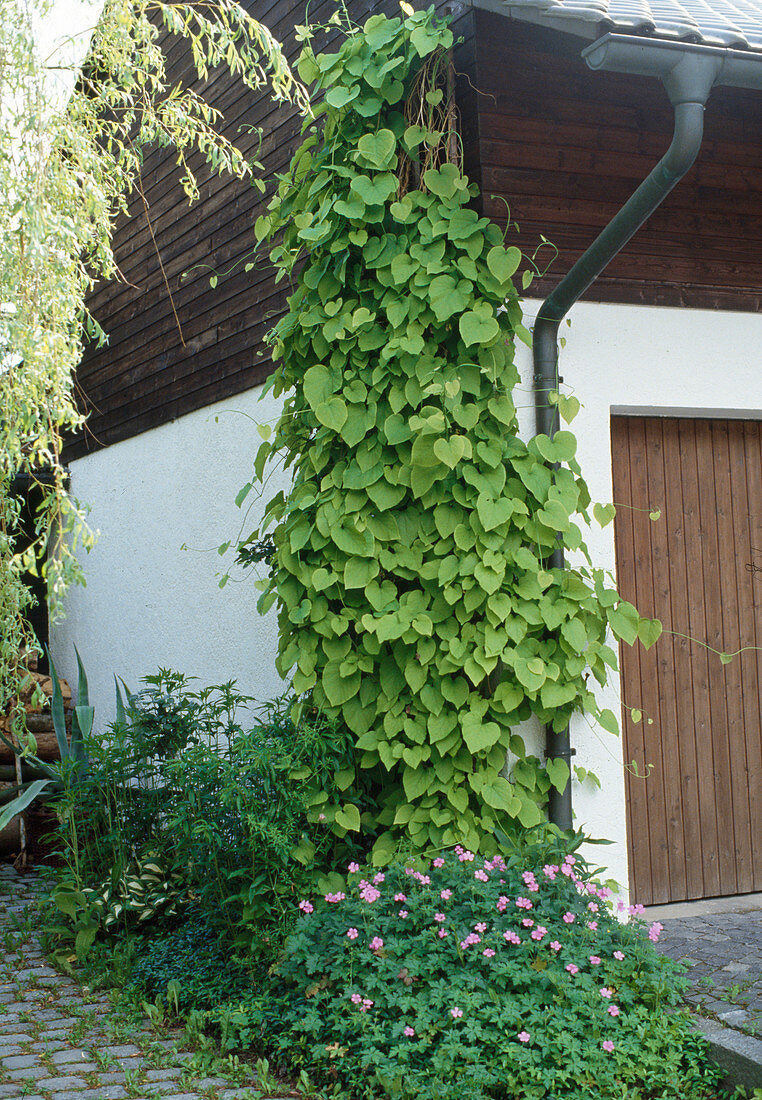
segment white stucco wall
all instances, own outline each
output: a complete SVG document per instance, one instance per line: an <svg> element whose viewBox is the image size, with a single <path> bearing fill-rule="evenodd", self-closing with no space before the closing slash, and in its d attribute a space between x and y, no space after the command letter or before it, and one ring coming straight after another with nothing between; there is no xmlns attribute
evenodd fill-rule
<svg viewBox="0 0 762 1100"><path fill-rule="evenodd" d="M77 461L72 468L72 491L92 505L91 520L102 536L85 563L89 586L71 596L68 619L56 629L52 648L64 674L73 677L73 642L78 645L92 682L92 690L101 722L113 714L113 672L132 685L162 664L200 677L205 684L236 678L244 690L266 700L282 687L274 669L275 619L272 611L263 622L255 611L256 594L251 583L231 583L220 592L215 575L224 563L211 548L236 535L241 516L232 499L248 474L259 439L252 422L272 421L276 411L272 400L258 405L256 390ZM749 415L762 416L762 384L757 359L762 337L762 320L756 315L634 306L583 304L574 307L560 363L566 391L575 393L583 407L573 426L579 440L579 459L594 500L611 501L610 410L714 412L749 409ZM613 840L615 845L590 851L619 883L627 882L622 752L620 740L578 719L571 729L577 764L597 772L603 790L574 784L576 820L590 835ZM521 346L518 357L524 384L518 399L524 432L533 430L532 354ZM589 532L588 544L597 563L614 571L613 525ZM615 678L602 702L618 714L621 704ZM537 728L528 738L541 752L542 738ZM532 321L538 303L527 303L527 323ZM183 542L199 550L182 551Z"/></svg>
<svg viewBox="0 0 762 1100"><path fill-rule="evenodd" d="M232 565L233 553L220 558L215 547L239 536L247 508L252 507L243 530L248 534L260 515L254 490L239 511L234 502L238 490L250 479L256 449L262 442L255 425L275 422L278 407L271 397L260 402L258 388L76 461L71 467L71 491L91 506L90 524L101 533L94 549L83 560L88 587L71 591L66 619L53 629L52 651L60 672L76 684L75 643L86 668L99 729L114 718L114 674L119 675L134 690L140 678L164 666L199 678L199 686L238 679L240 689L260 700L270 700L285 689L273 666L278 628L274 608L264 619L257 613L254 582L233 565L229 583L221 590L218 577ZM287 483L281 472L274 472L267 485L268 496Z"/></svg>

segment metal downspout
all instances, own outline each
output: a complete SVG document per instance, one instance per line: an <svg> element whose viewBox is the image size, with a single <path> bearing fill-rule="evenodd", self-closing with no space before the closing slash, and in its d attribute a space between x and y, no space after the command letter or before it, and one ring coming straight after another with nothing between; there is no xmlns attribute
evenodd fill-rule
<svg viewBox="0 0 762 1100"><path fill-rule="evenodd" d="M673 139L667 152L627 202L562 280L541 306L534 326L533 353L538 432L552 436L559 426L558 408L548 402L548 396L558 388L558 328L569 310L693 165L702 142L704 106L717 74L715 66L710 66L694 87L674 87L665 79L675 110ZM573 829L571 777L562 793L551 787L549 802L549 820L565 831ZM569 728L557 733L546 725L546 758L564 759L571 769L572 750L570 745ZM560 545L553 553L549 563L551 567L564 568L563 550Z"/></svg>

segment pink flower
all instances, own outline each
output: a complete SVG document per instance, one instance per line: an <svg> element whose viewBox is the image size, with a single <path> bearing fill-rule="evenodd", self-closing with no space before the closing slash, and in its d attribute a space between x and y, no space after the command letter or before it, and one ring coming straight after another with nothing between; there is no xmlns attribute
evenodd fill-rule
<svg viewBox="0 0 762 1100"><path fill-rule="evenodd" d="M467 850L463 850L459 855L459 860L462 862L470 862L474 860L474 854Z"/></svg>
<svg viewBox="0 0 762 1100"><path fill-rule="evenodd" d="M625 902L621 899L617 901L617 910L619 913L623 913L626 907Z"/></svg>
<svg viewBox="0 0 762 1100"><path fill-rule="evenodd" d="M299 909L303 911L306 914L313 913L314 909L313 905L307 900L303 900L299 902Z"/></svg>
<svg viewBox="0 0 762 1100"><path fill-rule="evenodd" d="M595 955L589 957L590 963L595 966L601 964L601 958Z"/></svg>
<svg viewBox="0 0 762 1100"><path fill-rule="evenodd" d="M369 946L372 951L378 951L383 947L384 943L383 939L381 937L375 936L370 942Z"/></svg>
<svg viewBox="0 0 762 1100"><path fill-rule="evenodd" d="M407 896L402 893L398 893L394 895L394 902L407 902Z"/></svg>
<svg viewBox="0 0 762 1100"><path fill-rule="evenodd" d="M347 931L346 935L350 940L354 940L358 938L359 933L357 929L351 926Z"/></svg>
<svg viewBox="0 0 762 1100"><path fill-rule="evenodd" d="M445 929L439 928L438 933L439 938L444 938L448 936L449 932Z"/></svg>
<svg viewBox="0 0 762 1100"><path fill-rule="evenodd" d="M531 938L536 941L540 941L547 933L547 929L543 926L539 925L531 932Z"/></svg>
<svg viewBox="0 0 762 1100"><path fill-rule="evenodd" d="M525 918L521 921L523 926L529 928L533 927L534 923L533 919L529 918Z"/></svg>
<svg viewBox="0 0 762 1100"><path fill-rule="evenodd" d="M474 874L475 879L485 882L489 882L489 877L484 870L477 870Z"/></svg>
<svg viewBox="0 0 762 1100"><path fill-rule="evenodd" d="M574 923L576 918L574 913L567 911L563 916L563 921L568 924Z"/></svg>
<svg viewBox="0 0 762 1100"><path fill-rule="evenodd" d="M434 917L435 922L440 923L444 922L446 918L444 913L436 913Z"/></svg>
<svg viewBox="0 0 762 1100"><path fill-rule="evenodd" d="M318 820L319 822L323 822L327 820L325 813L321 812L318 816Z"/></svg>
<svg viewBox="0 0 762 1100"><path fill-rule="evenodd" d="M628 911L631 916L641 916L645 913L645 909L641 904L630 905Z"/></svg>
<svg viewBox="0 0 762 1100"><path fill-rule="evenodd" d="M432 866L435 868L440 868L444 866L445 860L441 857L436 857L432 862Z"/></svg>
<svg viewBox="0 0 762 1100"><path fill-rule="evenodd" d="M510 899L502 894L498 900L496 907L499 912L504 912L508 904Z"/></svg>
<svg viewBox="0 0 762 1100"><path fill-rule="evenodd" d="M522 908L528 910L533 908L533 903L528 899L524 897L518 897L515 903L516 907Z"/></svg>
<svg viewBox="0 0 762 1100"><path fill-rule="evenodd" d="M597 896L602 900L606 900L611 896L612 892L610 888L605 886L599 888L597 892Z"/></svg>
<svg viewBox="0 0 762 1100"><path fill-rule="evenodd" d="M487 924L483 922L479 922L474 926L476 931L483 934L487 929Z"/></svg>
<svg viewBox="0 0 762 1100"><path fill-rule="evenodd" d="M609 1000L612 996L612 990L606 987L602 987L600 990L600 995L604 998Z"/></svg>
<svg viewBox="0 0 762 1100"><path fill-rule="evenodd" d="M404 919L408 917L408 911L404 909L400 909L399 912L399 916Z"/></svg>
<svg viewBox="0 0 762 1100"><path fill-rule="evenodd" d="M613 951L613 957L619 961L622 961L625 957L623 952L619 951L615 951L614 953Z"/></svg>
<svg viewBox="0 0 762 1100"><path fill-rule="evenodd" d="M614 1043L610 1040L604 1040L602 1044L603 1050L609 1053L613 1052L614 1048Z"/></svg>
<svg viewBox="0 0 762 1100"><path fill-rule="evenodd" d="M451 1009L450 1012L451 1016L455 1019L463 1017L463 1013L462 1009L456 1006Z"/></svg>
<svg viewBox="0 0 762 1100"><path fill-rule="evenodd" d="M650 940L655 943L659 940L660 935L663 930L663 925L657 921L650 926L648 934Z"/></svg>
<svg viewBox="0 0 762 1100"><path fill-rule="evenodd" d="M375 875L372 882L376 885L383 883L385 880L385 874L380 872Z"/></svg>
<svg viewBox="0 0 762 1100"><path fill-rule="evenodd" d="M619 1007L615 1004L609 1005L607 1010L609 1014L613 1017L617 1017L620 1013Z"/></svg>
<svg viewBox="0 0 762 1100"><path fill-rule="evenodd" d="M358 993L353 993L350 998L351 1002L355 1004L362 1004L362 996Z"/></svg>
<svg viewBox="0 0 762 1100"><path fill-rule="evenodd" d="M348 873L357 873L360 869L359 865L355 862L351 862L348 866Z"/></svg>
<svg viewBox="0 0 762 1100"><path fill-rule="evenodd" d="M572 866L576 865L576 858L570 854L567 854L564 858L563 863Z"/></svg>
<svg viewBox="0 0 762 1100"><path fill-rule="evenodd" d="M465 949L472 945L475 945L481 942L481 937L475 933L470 933L460 944L461 949Z"/></svg>
<svg viewBox="0 0 762 1100"><path fill-rule="evenodd" d="M367 999L363 999L362 1005L360 1007L360 1011L363 1012L369 1011L367 1010L372 1007L374 1003L373 1000L365 998Z"/></svg>
<svg viewBox="0 0 762 1100"><path fill-rule="evenodd" d="M568 963L565 968L571 975L575 975L579 972L579 968L576 964Z"/></svg>
<svg viewBox="0 0 762 1100"><path fill-rule="evenodd" d="M360 895L361 899L370 904L374 903L381 895L379 891L373 886L367 883L360 891Z"/></svg>
<svg viewBox="0 0 762 1100"><path fill-rule="evenodd" d="M517 1034L518 1040L522 1043L526 1043L530 1041L530 1034L523 1030Z"/></svg>
<svg viewBox="0 0 762 1100"><path fill-rule="evenodd" d="M587 924L587 928L592 931L597 931L598 927L598 921L588 921Z"/></svg>
<svg viewBox="0 0 762 1100"><path fill-rule="evenodd" d="M488 948L487 948L481 953L486 957L491 957L495 955L495 953L494 949Z"/></svg>
<svg viewBox="0 0 762 1100"><path fill-rule="evenodd" d="M543 872L548 879L554 880L559 870L559 866L555 865L546 864L543 868Z"/></svg>
<svg viewBox="0 0 762 1100"><path fill-rule="evenodd" d="M441 891L440 897L444 900L449 900L452 896L452 890L448 889L445 889Z"/></svg>
<svg viewBox="0 0 762 1100"><path fill-rule="evenodd" d="M599 910L599 906L594 902L589 902L587 907L590 912L597 913Z"/></svg>
<svg viewBox="0 0 762 1100"><path fill-rule="evenodd" d="M404 1028L404 1035L407 1037L415 1037L415 1029L409 1025Z"/></svg>
<svg viewBox="0 0 762 1100"><path fill-rule="evenodd" d="M517 933L510 930L503 933L505 941L512 944L517 945L521 944L521 940Z"/></svg>
<svg viewBox="0 0 762 1100"><path fill-rule="evenodd" d="M325 900L330 903L337 903L341 901L345 900L345 894L341 892L331 893L325 895Z"/></svg>
<svg viewBox="0 0 762 1100"><path fill-rule="evenodd" d="M559 952L562 948L561 942L556 941L552 941L549 946L555 953Z"/></svg>

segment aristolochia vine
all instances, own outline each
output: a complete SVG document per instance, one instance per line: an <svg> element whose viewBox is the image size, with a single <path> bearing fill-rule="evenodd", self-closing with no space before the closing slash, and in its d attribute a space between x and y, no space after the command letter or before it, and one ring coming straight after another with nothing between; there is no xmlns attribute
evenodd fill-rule
<svg viewBox="0 0 762 1100"><path fill-rule="evenodd" d="M513 277L522 258L516 247L505 248L500 230L470 207L478 192L458 167L447 78L452 32L432 15L406 9L404 20L374 15L333 53L314 56L307 40L298 71L324 93L322 125L311 125L257 235L283 234L270 255L283 274L302 263L287 315L275 326L273 392L287 397L274 438L262 445L256 463L260 477L268 456L280 451L293 472L293 489L269 501L262 530L274 524L275 561L260 604L264 611L277 599L280 611L280 671L329 714L339 714L356 736L361 768L369 772L383 806L373 858L382 863L404 833L418 850L464 842L474 849L494 851L494 830L537 825L550 784L565 785L569 769L559 761L546 768L528 754L512 727L532 714L560 729L577 709L616 729L614 715L600 709L586 683L588 669L602 685L617 658L606 642L607 627L624 640L652 642L659 625L642 620L590 563L574 513L587 517L589 495L574 457L576 442L569 430L523 442L519 437L514 402L514 334L524 332ZM585 565L564 571L546 567L558 535ZM314 812L340 828L352 827L342 808L316 798ZM507 750L519 758L508 779L505 774Z"/></svg>

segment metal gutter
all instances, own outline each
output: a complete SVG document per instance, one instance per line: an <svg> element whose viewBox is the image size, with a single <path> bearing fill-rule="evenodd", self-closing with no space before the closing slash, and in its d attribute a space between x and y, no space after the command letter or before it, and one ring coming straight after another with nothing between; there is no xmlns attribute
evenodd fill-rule
<svg viewBox="0 0 762 1100"><path fill-rule="evenodd" d="M720 84L762 90L762 55L743 53L736 50L621 34L609 33L581 51L590 68L660 78L675 109L674 133L669 149L639 187L542 304L535 323L533 349L538 432L552 436L559 426L558 410L547 398L558 386L558 328L567 313L693 165L702 143L704 106L714 85ZM564 831L573 829L571 779L561 793L551 788L548 819ZM572 751L568 727L559 733L546 726L546 759L564 759L571 768ZM550 558L550 567L564 568L563 550L560 545Z"/></svg>

